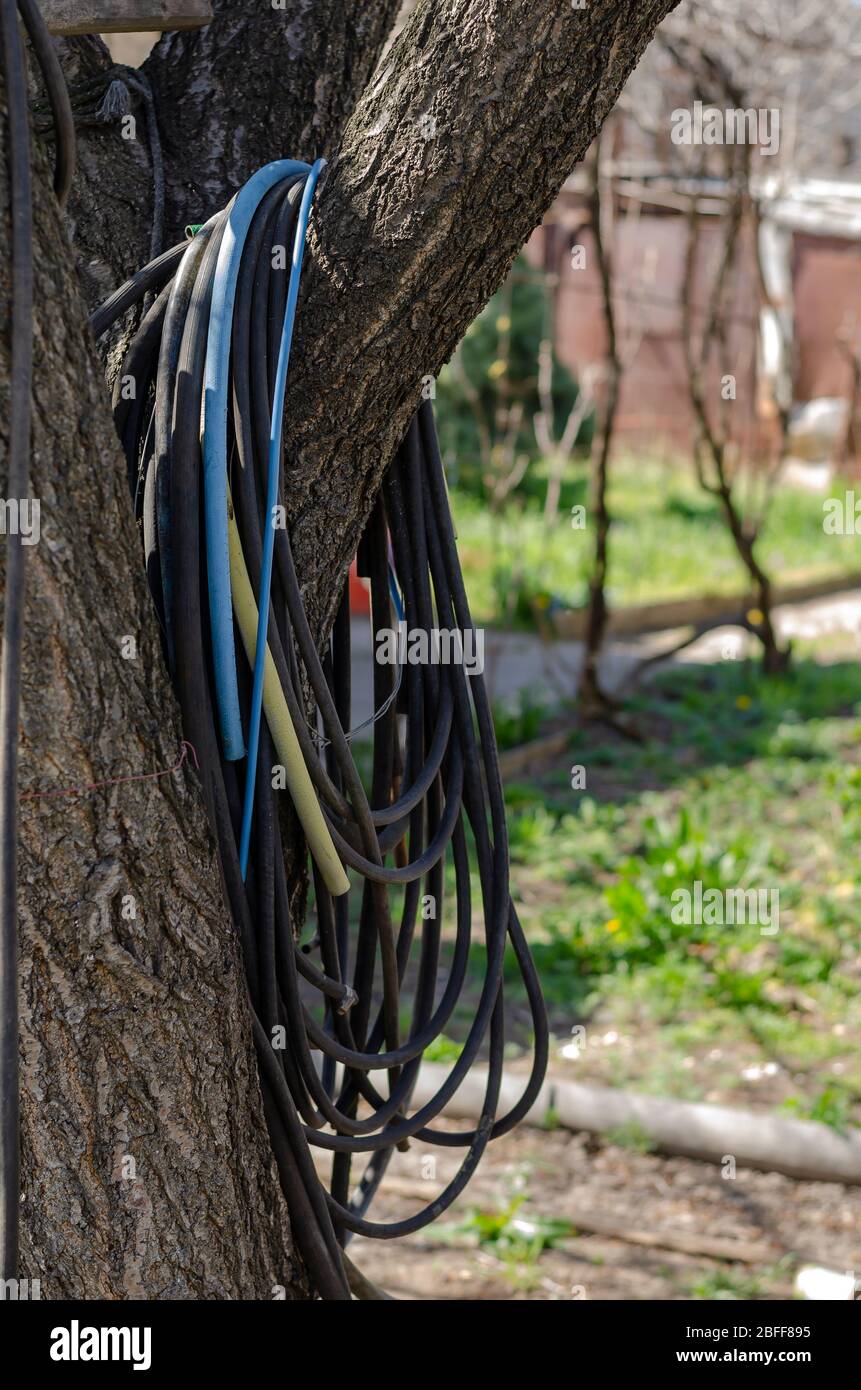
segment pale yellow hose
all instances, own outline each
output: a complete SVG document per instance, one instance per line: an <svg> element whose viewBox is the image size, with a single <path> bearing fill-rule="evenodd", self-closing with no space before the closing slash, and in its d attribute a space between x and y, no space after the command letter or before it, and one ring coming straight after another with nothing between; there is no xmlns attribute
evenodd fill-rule
<svg viewBox="0 0 861 1390"><path fill-rule="evenodd" d="M349 892L349 882L325 821L296 735L271 652L267 642L264 675L263 708L278 756L284 766L287 784L311 852L329 891L336 897ZM231 583L233 607L248 661L254 667L258 620L258 609L248 574L231 500L228 504L228 531Z"/></svg>

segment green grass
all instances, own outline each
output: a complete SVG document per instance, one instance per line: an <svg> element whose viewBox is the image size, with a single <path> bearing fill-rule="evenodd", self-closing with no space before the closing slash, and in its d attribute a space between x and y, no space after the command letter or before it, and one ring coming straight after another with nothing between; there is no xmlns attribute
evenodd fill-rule
<svg viewBox="0 0 861 1390"><path fill-rule="evenodd" d="M752 1272L736 1267L718 1268L699 1275L689 1283L687 1296L695 1300L718 1301L753 1300L769 1297L770 1288L777 1284L790 1282L792 1273L792 1261L781 1261L775 1265Z"/></svg>
<svg viewBox="0 0 861 1390"><path fill-rule="evenodd" d="M549 701L544 700L528 689L524 689L511 699L504 701L495 701L493 705L493 716L497 745L500 751L516 747L534 740L539 734L546 718L552 707Z"/></svg>
<svg viewBox="0 0 861 1390"><path fill-rule="evenodd" d="M842 1130L861 1121L861 1070L856 1043L861 1027L861 670L855 661L823 663L825 649L799 644L791 671L766 680L755 663L736 661L707 666L675 666L648 683L627 709L642 739L636 743L600 726L573 727L568 748L538 775L519 777L506 785L512 892L539 970L552 1019L555 1073L684 1099L762 1105ZM669 912L673 894L698 880L707 888L779 890L780 931L769 937L755 924L676 924ZM472 982L428 1057L454 1062L472 1025L486 961L479 928L480 885L474 881L476 927L471 956ZM510 1054L531 1044L529 1018L515 960L506 958L506 1004L511 1020ZM504 744L523 742L542 732L541 704L531 697L523 706L495 711ZM444 905L445 952L453 941L453 872L450 865ZM585 1027L586 1039L577 1056L559 1056L574 1027ZM569 773L573 763L586 767L587 789L574 792ZM619 1140L636 1146L640 1137L630 1133Z"/></svg>
<svg viewBox="0 0 861 1390"><path fill-rule="evenodd" d="M574 1074L596 1067L606 1080L690 1098L755 1088L741 1073L770 1063L761 1092L793 1113L841 1128L858 1116L861 1074L853 1043L861 1027L861 669L848 663L824 666L803 659L787 677L768 682L742 663L670 671L633 704L644 742L633 745L590 727L542 778L507 788L514 896L540 971L556 1034L562 1041L573 1024L586 1022L588 1036L615 1029L631 1046L589 1049ZM777 935L766 935L754 924L676 925L671 918L672 893L698 880L706 887L779 890L780 921ZM572 759L587 767L588 793L571 791L567 770ZM516 998L517 970L511 958L507 975Z"/></svg>
<svg viewBox="0 0 861 1390"><path fill-rule="evenodd" d="M613 465L610 505L613 516L609 595L611 604L622 606L703 594L744 593L747 579L716 503L699 489L689 464L682 459L665 462L620 456ZM559 523L548 530L542 514L540 494L516 499L497 517L472 495L451 489L460 553L475 619L485 623L532 622L532 605L558 602L570 607L585 602L592 541L591 529L577 530L570 527L570 507L588 502L586 464L573 463L564 491ZM828 536L823 531L822 495L782 485L777 489L761 541L760 556L774 579L783 584L822 578L861 567L861 553L856 536ZM828 491L840 496L844 486L835 482Z"/></svg>

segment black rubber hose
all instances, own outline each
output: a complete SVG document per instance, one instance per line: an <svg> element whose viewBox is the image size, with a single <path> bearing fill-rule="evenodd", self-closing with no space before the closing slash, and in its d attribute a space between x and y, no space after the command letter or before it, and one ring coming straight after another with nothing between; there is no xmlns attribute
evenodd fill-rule
<svg viewBox="0 0 861 1390"><path fill-rule="evenodd" d="M0 1265L3 1279L16 1277L18 1254L18 1218L20 1183L19 1131L17 850L18 846L18 749L22 651L25 555L21 534L9 534L6 543L3 641L0 659ZM33 230L28 111L23 55L15 0L0 0L0 26L7 105L12 257L11 355L8 458L6 496L22 503L28 495L33 347Z"/></svg>
<svg viewBox="0 0 861 1390"><path fill-rule="evenodd" d="M354 873L358 912L345 897L333 900L313 865L316 964L295 939L289 905L297 886L286 874L285 835L295 844L296 826L283 792L273 790L273 748L266 726L261 737L249 866L245 883L239 873L238 832L245 769L222 758L216 722L202 526L200 420L209 303L223 220L202 250L187 251L174 285L168 282L180 259L141 272L96 321L105 325L157 283L162 293L132 342L121 371L139 384L137 400L116 399L116 418L136 487L145 472L144 538L153 599L162 612L187 736L198 752L204 796L217 839L225 890L242 944L267 1121L299 1248L323 1297L346 1297L339 1247L355 1232L386 1239L423 1228L461 1194L489 1140L512 1126L533 1104L546 1066L548 1035L538 981L510 898L505 812L490 710L481 677L459 664L391 667L375 662L370 796L359 775L348 734L351 706L349 609L342 598L331 641L319 653L308 622L287 528L277 529L268 634L273 663L306 765L343 861ZM252 589L259 602L269 421L286 281L283 252L292 237L302 180L275 185L259 205L243 248L233 309L228 448L233 512ZM361 543L361 570L370 580L373 630L393 626L390 553L408 629L471 631L431 412L423 405L390 467ZM412 1138L468 1150L456 1176L429 1206L403 1221L377 1224L365 1215L395 1149ZM534 1021L535 1058L523 1095L509 1114L496 1118L504 1047L503 967L510 944ZM410 1114L421 1057L448 1025L468 984L473 944L484 951L483 980L460 1055L434 1096ZM464 1133L435 1129L434 1122L480 1056L489 1063L485 1097L477 1125ZM454 941L443 937L447 859L454 865ZM330 1192L325 1195L311 1160L309 1144L332 1153ZM247 719L251 668L239 661L240 713ZM480 908L484 938L476 943L473 918ZM290 463L283 461L283 492L289 488ZM481 902L471 892L474 870Z"/></svg>
<svg viewBox="0 0 861 1390"><path fill-rule="evenodd" d="M90 315L89 322L94 334L97 339L131 307L143 300L152 289L161 290L173 276L188 246L188 241L183 241L164 252L124 283Z"/></svg>
<svg viewBox="0 0 861 1390"><path fill-rule="evenodd" d="M54 125L55 155L54 188L61 210L65 208L74 177L76 160L76 138L73 114L68 90L56 50L36 0L17 0L17 6L31 42L46 89Z"/></svg>
<svg viewBox="0 0 861 1390"><path fill-rule="evenodd" d="M176 650L173 620L173 591L174 585L173 546L171 531L171 422L167 413L173 401L183 332L197 275L206 247L216 225L215 221L205 226L187 246L171 285L159 350L154 408L154 469L153 484L158 558L160 567L159 584L163 598L166 653L170 671L174 676L176 667Z"/></svg>

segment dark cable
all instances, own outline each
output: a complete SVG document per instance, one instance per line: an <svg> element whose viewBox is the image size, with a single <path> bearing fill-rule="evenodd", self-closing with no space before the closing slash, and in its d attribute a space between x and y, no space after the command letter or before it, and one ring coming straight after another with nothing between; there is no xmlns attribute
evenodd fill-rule
<svg viewBox="0 0 861 1390"><path fill-rule="evenodd" d="M333 898L312 861L315 962L296 942L284 850L298 835L289 795L272 789L273 747L264 720L246 882L240 874L238 848L245 765L224 758L219 736L207 598L200 424L209 311L224 213L205 248L175 249L118 290L93 318L100 333L156 283L162 292L131 343L121 373L136 376L138 401L115 403L134 492L144 489L143 525L149 582L163 625L188 737L198 751L203 792L218 843L225 890L242 943L267 1121L300 1252L322 1297L349 1296L338 1252L355 1232L386 1239L423 1228L461 1194L489 1140L516 1125L534 1103L547 1065L548 1033L540 987L510 895L505 809L489 704L480 674L467 674L463 665L374 665L374 717L370 796L365 790L350 747L351 685L347 598L321 656L310 630L287 529L277 530L268 632L269 649L301 751L339 856L353 874L353 893ZM360 547L361 566L370 579L373 629L394 627L401 613L408 629L472 632L431 408L424 402L389 470ZM269 431L286 278L273 252L290 243L304 178L295 174L274 184L259 203L244 244L233 310L227 443L233 513L255 600L259 602ZM413 1138L467 1150L457 1175L429 1206L401 1222L375 1223L365 1215L395 1149ZM503 973L509 946L533 1017L534 1063L519 1103L497 1118L504 1049ZM414 1113L410 1104L423 1054L447 1027L468 983L473 950L483 955L483 983L461 1054L435 1095ZM485 1099L475 1128L462 1132L436 1129L434 1122L478 1059L488 1064ZM453 941L447 961L443 955L447 859L453 867ZM242 729L248 729L251 675L248 660L238 660ZM328 1195L310 1158L315 1146L332 1155ZM401 597L393 607L393 574Z"/></svg>
<svg viewBox="0 0 861 1390"><path fill-rule="evenodd" d="M239 837L246 768L224 758L219 736L207 583L200 425L210 307L229 206L188 241L159 255L115 292L89 320L97 337L141 300L145 311L116 380L113 401L151 589L187 734L197 750L203 796L217 841L225 894L242 946L266 1118L298 1248L320 1297L345 1301L353 1289L380 1298L342 1253L353 1231L388 1238L425 1226L462 1191L490 1138L508 1129L533 1104L546 1064L547 1029L538 982L509 895L505 815L489 709L480 675L467 676L461 665L398 669L375 663L372 774L369 800L352 755L349 613L345 592L332 638L320 657L309 626L287 531L276 531L267 641L286 709L333 841L354 873L359 901L354 923L346 896L333 897L315 863L312 876L319 964L295 940L285 849L299 835L290 799L272 786L274 753L268 720L262 725L247 879L240 872ZM306 176L294 162L258 205L242 254L233 313L227 443L237 532L255 600L259 603L270 426L288 281L282 253L291 243ZM389 471L361 545L371 584L374 626L449 627L471 632L430 408L424 406ZM62 207L74 173L74 127L62 71L34 0L0 0L8 107L12 222L12 363L8 495L23 500L28 488L32 347L32 227L27 99L17 12L22 13L42 74L55 124L55 189ZM0 700L0 1052L2 1116L0 1231L3 1277L14 1277L17 1264L19 1177L16 857L18 717L20 705L23 550L17 535L8 543ZM380 1225L365 1216L394 1150L412 1137L468 1149L460 1170L440 1198L408 1220ZM485 981L460 1058L434 1098L411 1116L410 1104L423 1054L449 1023L468 980L474 911L470 878L476 867L484 920ZM509 1115L496 1119L504 1045L502 978L508 941L523 978L533 1018L535 1061L521 1101ZM481 1054L489 1060L485 1102L476 1129L460 1134L429 1128ZM447 857L454 871L454 944L440 993ZM239 672L240 717L248 728L252 673L246 662ZM333 1153L328 1194L311 1159L314 1145ZM353 1189L352 1163L363 1154L364 1166ZM387 1074L384 1096L373 1072Z"/></svg>
<svg viewBox="0 0 861 1390"><path fill-rule="evenodd" d="M20 509L28 495L33 347L33 227L28 110L24 52L18 25L18 11L24 20L47 90L55 124L56 156L54 187L62 208L68 195L75 164L74 128L64 79L42 16L33 0L0 0L0 27L8 117L8 153L11 212L11 351L7 499L16 499ZM17 1270L20 1175L19 1132L17 851L18 753L24 590L24 550L20 533L8 535L6 547L3 638L0 659L0 1267L3 1279L15 1278Z"/></svg>
<svg viewBox="0 0 861 1390"><path fill-rule="evenodd" d="M3 929L0 944L0 1232L3 1278L14 1278L17 1272L19 1188L18 935L17 908L17 804L18 748L24 584L24 551L20 535L8 535L6 549L3 641L0 662L0 917ZM2 0L2 35L8 118L12 243L12 340L7 497L24 500L29 486L30 400L32 374L32 221L28 115L23 56L15 0Z"/></svg>
<svg viewBox="0 0 861 1390"><path fill-rule="evenodd" d="M25 26L42 74L51 110L55 137L55 161L54 188L61 210L65 208L74 177L76 140L73 114L68 90L56 50L36 0L18 0L17 6Z"/></svg>

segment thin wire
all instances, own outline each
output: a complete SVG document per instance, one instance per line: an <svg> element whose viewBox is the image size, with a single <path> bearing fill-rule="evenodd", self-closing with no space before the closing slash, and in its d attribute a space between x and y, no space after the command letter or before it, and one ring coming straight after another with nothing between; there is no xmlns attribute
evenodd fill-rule
<svg viewBox="0 0 861 1390"><path fill-rule="evenodd" d="M359 733L376 724L381 720L396 701L402 686L403 664L400 660L397 664L396 682L390 694L371 716L344 733L345 740L349 742ZM398 623L404 622L404 612L402 599L398 589L393 565L390 555L389 572L389 588ZM331 742L308 722L308 727L319 750L331 746Z"/></svg>
<svg viewBox="0 0 861 1390"><path fill-rule="evenodd" d="M154 260L161 254L164 231L165 207L165 179L163 155L155 102L151 85L143 73L138 70L124 74L124 81L143 98L146 115L147 130L153 181L153 211L151 233L150 260Z"/></svg>
<svg viewBox="0 0 861 1390"><path fill-rule="evenodd" d="M130 774L117 777L103 779L93 782L54 790L25 792L20 795L19 801L42 800L89 795L91 792L122 784L160 779L178 772L184 765L190 751L195 767L199 772L200 766L196 751L187 740L182 740L180 759L170 767L147 773Z"/></svg>

